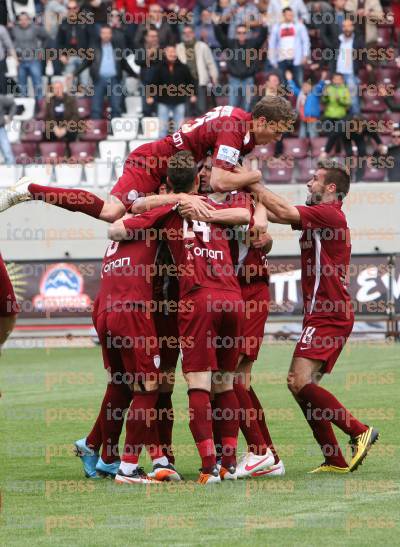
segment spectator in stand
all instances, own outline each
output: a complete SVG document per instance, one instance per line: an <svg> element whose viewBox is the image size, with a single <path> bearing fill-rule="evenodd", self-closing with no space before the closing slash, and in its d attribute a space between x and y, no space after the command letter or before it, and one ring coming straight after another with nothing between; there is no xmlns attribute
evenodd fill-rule
<svg viewBox="0 0 400 547"><path fill-rule="evenodd" d="M58 31L56 41L59 57L66 74L72 74L82 65L85 55L85 51L89 56L88 45L88 35L87 30L88 24L80 24L79 6L77 0L68 0L67 5L67 14L61 23ZM89 71L82 71L80 78L83 85L88 86L89 82Z"/></svg>
<svg viewBox="0 0 400 547"><path fill-rule="evenodd" d="M201 13L200 24L196 26L195 31L196 39L205 42L210 47L212 51L219 47L219 43L215 35L214 27L212 21L212 15L211 11L207 10L203 10Z"/></svg>
<svg viewBox="0 0 400 547"><path fill-rule="evenodd" d="M162 51L159 46L158 30L149 29L145 32L144 47L137 50L135 50L135 61L138 66L140 66L140 78L142 86L142 110L143 116L151 116L155 115L155 102L147 102L146 91L146 86L153 81L153 73L157 71L162 58Z"/></svg>
<svg viewBox="0 0 400 547"><path fill-rule="evenodd" d="M296 104L296 109L299 114L300 125L299 134L299 138L314 138L318 137L318 129L317 125L321 115L321 96L325 86L325 82L327 75L326 71L322 72L320 81L316 84L311 78L302 83L301 89L294 83L292 72L286 71L286 80L288 83L288 88L293 92L297 99Z"/></svg>
<svg viewBox="0 0 400 547"><path fill-rule="evenodd" d="M16 112L17 108L16 104L14 100L11 96L0 95L0 150L4 158L4 160L7 165L11 165L15 163L15 160L5 126L11 121L13 117Z"/></svg>
<svg viewBox="0 0 400 547"><path fill-rule="evenodd" d="M18 63L17 56L15 49L10 36L5 26L0 25L0 94L2 95L7 93L7 79L6 81L7 65L6 60L7 56L12 56L15 60L16 64Z"/></svg>
<svg viewBox="0 0 400 547"><path fill-rule="evenodd" d="M285 7L289 7L293 10L294 18L295 22L301 21L304 23L309 23L309 14L303 0L270 0L269 2L267 14L270 28L277 24L280 24L282 21L282 13Z"/></svg>
<svg viewBox="0 0 400 547"><path fill-rule="evenodd" d="M76 140L78 136L79 124L78 126L79 116L76 98L66 93L62 82L58 81L51 85L46 98L45 115L44 114L45 127L44 136L47 141L55 141L72 142Z"/></svg>
<svg viewBox="0 0 400 547"><path fill-rule="evenodd" d="M235 0L233 4L224 9L219 23L228 23L228 38L232 40L236 38L236 30L238 26L245 26L247 30L260 27L260 16L259 11L252 1L242 0ZM251 38L249 34L248 38Z"/></svg>
<svg viewBox="0 0 400 547"><path fill-rule="evenodd" d="M160 137L166 136L169 132L169 118L171 113L174 123L174 129L177 130L183 122L185 115L185 106L188 96L193 103L197 100L195 93L195 83L192 77L188 66L180 62L177 55L176 46L167 46L164 51L164 58L156 70L153 74L153 78L149 85L146 93L147 99L150 103L156 102L157 106L157 114L160 120Z"/></svg>
<svg viewBox="0 0 400 547"><path fill-rule="evenodd" d="M378 33L377 26L379 20L383 18L384 13L381 5L380 0L347 0L345 6L346 10L353 14L353 18L356 16L357 25L356 30L364 39L367 46L372 46L377 44Z"/></svg>
<svg viewBox="0 0 400 547"><path fill-rule="evenodd" d="M347 158L348 157L353 155L352 142L356 145L358 153L357 156L356 181L362 181L365 169L372 156L367 149L370 142L372 140L376 149L374 155L380 154L384 156L387 152L387 148L383 143L377 131L369 127L367 120L360 115L355 115L349 124L344 139L344 144Z"/></svg>
<svg viewBox="0 0 400 547"><path fill-rule="evenodd" d="M37 15L35 1L33 0L6 0L7 11L8 17L9 22L13 24L17 21L18 18L21 13L27 13L29 17L33 20Z"/></svg>
<svg viewBox="0 0 400 547"><path fill-rule="evenodd" d="M114 36L111 27L105 25L100 30L100 42L94 47L93 56L85 58L82 64L75 72L76 77L82 71L90 66L90 72L94 85L94 93L92 99L92 108L91 115L93 119L103 119L104 98L108 97L111 105L111 114L113 118L121 116L122 94L122 71L124 70L134 77L138 77L121 54L124 50L124 43L120 41L119 36Z"/></svg>
<svg viewBox="0 0 400 547"><path fill-rule="evenodd" d="M84 16L86 21L87 30L90 42L96 41L99 37L101 27L108 24L108 14L111 10L112 0L82 0L81 5L81 12Z"/></svg>
<svg viewBox="0 0 400 547"><path fill-rule="evenodd" d="M56 40L58 30L61 23L64 18L67 14L67 8L65 4L64 0L51 0L45 4L44 19L44 26L50 38L54 41Z"/></svg>
<svg viewBox="0 0 400 547"><path fill-rule="evenodd" d="M151 4L149 8L148 16L145 23L139 24L135 32L134 43L135 50L144 47L144 41L146 32L148 29L157 30L160 46L162 48L168 45L172 45L176 43L176 35L171 24L166 19L166 15L160 5L156 4Z"/></svg>
<svg viewBox="0 0 400 547"><path fill-rule="evenodd" d="M123 22L128 25L133 24L136 26L145 22L148 12L149 6L154 3L154 0L116 0L115 4L115 8L119 11L124 13Z"/></svg>
<svg viewBox="0 0 400 547"><path fill-rule="evenodd" d="M265 84L265 88L264 95L267 96L277 96L281 94L282 87L281 82L280 75L276 73L272 72L268 74Z"/></svg>
<svg viewBox="0 0 400 547"><path fill-rule="evenodd" d="M365 65L367 58L367 54L364 41L362 37L354 32L354 23L349 19L344 19L342 27L342 32L338 37L334 47L334 53L331 71L341 73L344 77L345 82L350 91L352 99L352 114L356 114L360 113L359 84L358 72L364 66L371 69L371 65Z"/></svg>
<svg viewBox="0 0 400 547"><path fill-rule="evenodd" d="M345 83L343 75L339 73L334 73L332 79L332 83L325 87L322 96L322 101L325 105L323 128L328 135L328 139L324 151L321 155L321 159L325 159L338 142L344 142L346 130L346 124L351 104L351 97L350 92Z"/></svg>
<svg viewBox="0 0 400 547"><path fill-rule="evenodd" d="M42 84L42 77L43 73L42 66L42 48L48 37L45 29L34 24L31 19L26 13L22 12L18 17L18 24L13 27L11 31L11 36L13 40L19 61L18 68L18 81L20 92L22 96L28 96L28 77L31 78L34 90L35 99L41 99L43 95Z"/></svg>
<svg viewBox="0 0 400 547"><path fill-rule="evenodd" d="M193 15L193 11L196 5L196 0L158 0L158 4L167 12L175 13L177 17L179 22L184 23L184 22L189 23L192 21Z"/></svg>
<svg viewBox="0 0 400 547"><path fill-rule="evenodd" d="M294 11L290 8L285 8L282 12L284 22L274 25L270 36L268 53L270 62L274 68L279 68L283 79L285 75L286 70L292 71L297 87L301 85L303 80L303 67L307 62L310 55L310 42L307 29L301 21L294 22Z"/></svg>
<svg viewBox="0 0 400 547"><path fill-rule="evenodd" d="M332 8L328 13L324 13L324 17L320 23L320 38L323 44L323 46L329 50L333 50L337 43L339 36L342 32L342 28L344 20L349 17L350 13L345 8L346 0L333 0L332 4ZM323 56L326 57L329 59L331 57Z"/></svg>
<svg viewBox="0 0 400 547"><path fill-rule="evenodd" d="M379 95L385 98L384 99L384 100L390 111L395 112L400 112L400 101L395 98L394 94L395 90L393 90L393 92L389 93L387 86L383 84L383 85L379 86ZM397 95L400 94L400 88L397 88Z"/></svg>
<svg viewBox="0 0 400 547"><path fill-rule="evenodd" d="M188 102L188 115L191 117L204 114L207 110L207 87L210 83L215 87L218 82L218 70L211 51L209 47L206 43L196 40L193 27L189 25L184 25L182 33L182 42L177 45L176 50L179 60L188 66L193 80L195 84L195 94L197 97L197 102Z"/></svg>
<svg viewBox="0 0 400 547"><path fill-rule="evenodd" d="M392 141L388 148L387 154L391 161L392 167L388 167L388 180L391 182L400 182L400 128L396 128L392 133Z"/></svg>
<svg viewBox="0 0 400 547"><path fill-rule="evenodd" d="M229 85L229 104L233 106L240 106L243 98L243 108L249 112L252 96L252 88L254 88L254 77L258 68L258 64L255 59L258 58L259 51L266 39L268 31L265 24L261 27L257 38L247 38L247 28L243 25L239 25L236 30L236 35L235 39L229 39L222 30L221 25L217 24L214 28L218 40L224 49L229 49L230 53L227 63L229 77L228 81Z"/></svg>

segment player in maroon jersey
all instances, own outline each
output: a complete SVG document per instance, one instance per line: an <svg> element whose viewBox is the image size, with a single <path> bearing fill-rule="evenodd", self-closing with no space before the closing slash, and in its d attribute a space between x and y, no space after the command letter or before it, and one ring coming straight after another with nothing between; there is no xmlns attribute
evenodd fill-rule
<svg viewBox="0 0 400 547"><path fill-rule="evenodd" d="M191 222L181 217L173 206L165 205L129 219L116 221L108 232L112 239L133 238L142 231L158 227L162 236L167 240L175 264L181 272L179 279L179 296L178 325L183 358L182 367L189 389L190 427L202 461L199 483L208 484L236 478L236 454L239 408L233 388L234 373L239 353L238 343L243 315L243 303L230 253L229 240L224 227L216 224L196 221ZM197 170L193 157L187 152L180 152L169 160L168 175L169 181L175 191L196 191L198 183ZM212 430L212 414L210 396L213 381L217 402L216 408L220 422L223 449L221 469L218 473ZM249 223L251 214L247 208L227 209L225 205L212 213L222 222L223 217L236 218L236 224Z"/></svg>
<svg viewBox="0 0 400 547"><path fill-rule="evenodd" d="M187 150L192 152L196 162L201 161L211 148L214 152L211 182L215 190L226 190L244 186L261 180L261 172L256 170L239 173L233 171L241 155L245 155L253 149L256 144L265 144L279 140L284 132L293 130L295 115L290 103L282 97L265 97L256 104L251 114L240 109L229 106L216 107L204 115L186 123L175 133L153 143L143 145L134 150L127 158L122 175L112 190L110 200L105 201L94 194L81 189L57 188L35 184L25 177L15 188L5 191L0 197L0 212L20 202L33 199L42 201L73 211L77 211L110 222L122 217L139 195L143 195L156 191L165 178L168 159L179 151ZM207 206L198 205L204 214Z"/></svg>
<svg viewBox="0 0 400 547"><path fill-rule="evenodd" d="M349 174L337 164L330 162L322 162L313 177L307 184L308 193L307 206L292 206L284 199L259 184L252 187L267 208L269 221L292 225L293 230L302 230L300 239L302 275L301 279L304 305L303 330L295 349L288 376L288 386L302 410L325 457L324 463L312 472L317 473L323 472L346 473L357 469L378 437L378 431L360 422L328 391L318 385L324 374L331 372L353 328L354 316L351 299L346 287L351 253L350 231L342 207L342 203L349 190L350 182ZM353 456L348 466L338 444L332 426L332 422L349 436L353 451Z"/></svg>
<svg viewBox="0 0 400 547"><path fill-rule="evenodd" d="M13 287L1 254L0 255L0 353L2 346L6 341L8 337L11 333L15 325L17 315L19 311L19 307L17 303Z"/></svg>
<svg viewBox="0 0 400 547"><path fill-rule="evenodd" d="M254 208L254 227L250 232L251 238L239 234L231 240L231 249L245 306L245 316L242 325L243 342L234 387L242 411L239 422L241 430L248 444L248 450L237 464L237 478L265 476L281 476L285 474L285 468L272 442L262 406L251 383L251 374L253 365L256 360L264 335L264 327L268 316L269 300L269 277L266 254L272 249L272 239L266 231L267 225L266 209L259 201ZM209 156L203 164L200 174L200 188L203 193L208 194L210 199L217 199L221 202L235 203L239 207L244 197L249 199L249 194L234 192L213 195L210 180L212 165ZM190 202L180 208L181 214L185 216L189 213L196 219L200 219L192 208ZM218 424L214 422L214 439L217 449L220 447Z"/></svg>
<svg viewBox="0 0 400 547"><path fill-rule="evenodd" d="M156 408L160 378L160 360L157 335L152 317L153 303L152 279L158 246L158 238L127 241L111 242L106 251L101 270L101 282L94 313L94 322L102 349L104 365L109 374L109 381L98 419L87 437L76 442L77 453L81 456L87 476L94 477L98 474L118 475L118 482L134 483L154 480L180 480L179 475L163 453L158 436ZM153 470L147 475L137 466L142 445L147 445L153 462ZM122 462L119 461L118 442L123 423L123 413L129 407L126 422L126 437ZM134 391L131 403L131 385ZM99 455L100 445L103 451Z"/></svg>

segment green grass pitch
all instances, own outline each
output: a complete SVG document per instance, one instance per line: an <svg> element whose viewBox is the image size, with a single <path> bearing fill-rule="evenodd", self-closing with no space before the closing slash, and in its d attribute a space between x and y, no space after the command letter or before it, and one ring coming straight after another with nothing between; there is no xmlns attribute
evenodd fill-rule
<svg viewBox="0 0 400 547"><path fill-rule="evenodd" d="M286 477L232 482L205 488L195 484L199 462L187 425L185 385L179 374L174 400L177 418L174 433L178 468L188 482L147 486L122 486L106 480L92 481L83 478L79 459L72 456L72 442L87 434L97 413L106 382L99 349L6 350L0 360L2 395L0 402L1 416L1 484L0 543L7 546L48 545L56 546L195 545L235 546L248 545L314 546L398 544L398 444L399 440L397 419L399 367L399 345L360 343L348 345L332 374L322 382L363 420L376 426L381 431L381 438L359 471L348 475L313 476L306 473L322 462L321 454L301 413L292 400L285 384L286 373L293 348L292 344L265 344L255 368L254 386L267 410L271 432L287 468ZM340 433L339 438L344 445L347 439Z"/></svg>

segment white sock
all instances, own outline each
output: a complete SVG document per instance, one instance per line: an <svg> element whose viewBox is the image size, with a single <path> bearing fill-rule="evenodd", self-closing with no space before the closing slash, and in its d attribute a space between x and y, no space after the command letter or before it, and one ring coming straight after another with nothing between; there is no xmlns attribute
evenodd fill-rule
<svg viewBox="0 0 400 547"><path fill-rule="evenodd" d="M121 471L125 474L130 474L137 469L138 465L139 464L135 464L121 461L120 467Z"/></svg>
<svg viewBox="0 0 400 547"><path fill-rule="evenodd" d="M165 456L163 456L159 458L156 458L152 460L153 466L156 465L167 466L169 463L169 461L167 457Z"/></svg>

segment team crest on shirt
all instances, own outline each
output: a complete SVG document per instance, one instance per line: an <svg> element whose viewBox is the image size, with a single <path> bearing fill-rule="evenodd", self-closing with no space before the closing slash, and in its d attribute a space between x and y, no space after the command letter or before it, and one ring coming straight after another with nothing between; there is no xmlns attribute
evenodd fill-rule
<svg viewBox="0 0 400 547"><path fill-rule="evenodd" d="M138 190L131 190L128 194L127 199L128 197L128 200L133 202L136 201L139 195L137 191Z"/></svg>
<svg viewBox="0 0 400 547"><path fill-rule="evenodd" d="M216 159L219 160L224 161L233 165L236 165L239 159L240 153L241 152L237 149L226 145L220 145L218 150L217 157Z"/></svg>
<svg viewBox="0 0 400 547"><path fill-rule="evenodd" d="M74 265L66 263L58 263L49 267L42 276L40 281L39 288L40 293L33 298L33 306L36 311L60 311L64 309L70 311L85 310L90 308L91 300L89 296L84 293L84 281L82 275Z"/></svg>

